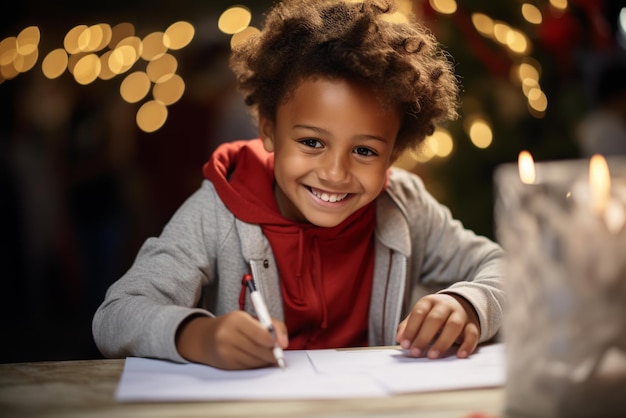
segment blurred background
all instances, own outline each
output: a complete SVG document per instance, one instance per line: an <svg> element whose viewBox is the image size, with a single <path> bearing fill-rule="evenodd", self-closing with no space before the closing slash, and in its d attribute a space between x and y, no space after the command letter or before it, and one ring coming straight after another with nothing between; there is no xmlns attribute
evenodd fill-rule
<svg viewBox="0 0 626 418"><path fill-rule="evenodd" d="M127 270L143 240L158 233L182 201L200 186L202 165L219 142L256 137L256 130L237 92L227 62L231 45L258 31L270 1L253 0L105 1L82 2L24 0L3 6L0 15L0 233L3 288L0 306L1 362L101 358L91 338L91 319L108 286ZM452 56L463 87L460 119L439 128L419 149L406 153L396 164L423 176L429 190L468 227L494 239L492 172L497 165L516 161L520 151L528 149L537 161L587 157L596 152L607 155L626 153L626 0L401 0L397 20L410 10L421 18Z"/></svg>

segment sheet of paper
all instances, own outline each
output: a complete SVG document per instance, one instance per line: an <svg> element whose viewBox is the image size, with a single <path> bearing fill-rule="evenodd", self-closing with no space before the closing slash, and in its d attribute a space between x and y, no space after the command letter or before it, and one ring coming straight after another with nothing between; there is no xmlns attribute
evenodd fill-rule
<svg viewBox="0 0 626 418"><path fill-rule="evenodd" d="M505 361L503 344L483 345L468 359L458 359L452 351L446 356L435 361L425 358L412 358L405 355L403 349L377 349L373 348L360 350L318 350L308 351L308 355L317 371L322 374L354 374L363 373L379 382L391 394L501 386L505 381Z"/></svg>
<svg viewBox="0 0 626 418"><path fill-rule="evenodd" d="M286 369L268 368L240 371L226 371L198 364L180 364L158 360L142 358L127 358L120 382L116 393L116 399L121 402L159 401L243 400L284 399L314 399L380 397L388 394L372 377L355 383L354 376L328 375L319 374L315 372L305 351L285 351Z"/></svg>
<svg viewBox="0 0 626 418"><path fill-rule="evenodd" d="M240 371L226 371L198 364L180 364L159 360L132 357L127 359L116 393L116 399L121 402L162 401L318 399L379 397L402 393L484 387L504 385L505 376L504 349L501 343L482 347L467 360L449 356L438 360L416 359L405 356L402 350L390 348L382 349L371 348L350 350L342 349L285 351L287 369L269 368Z"/></svg>

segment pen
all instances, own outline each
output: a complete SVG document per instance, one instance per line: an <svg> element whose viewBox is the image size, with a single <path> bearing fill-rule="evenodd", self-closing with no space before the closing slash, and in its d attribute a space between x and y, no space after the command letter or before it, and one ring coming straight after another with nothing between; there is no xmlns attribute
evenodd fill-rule
<svg viewBox="0 0 626 418"><path fill-rule="evenodd" d="M266 305L261 295L256 288L253 278L250 274L245 274L243 278L250 292L250 297L256 313L262 326L266 328L275 339L275 332L272 324L270 315ZM274 345L273 352L278 363L281 368L285 368L284 354L282 349L276 344Z"/></svg>

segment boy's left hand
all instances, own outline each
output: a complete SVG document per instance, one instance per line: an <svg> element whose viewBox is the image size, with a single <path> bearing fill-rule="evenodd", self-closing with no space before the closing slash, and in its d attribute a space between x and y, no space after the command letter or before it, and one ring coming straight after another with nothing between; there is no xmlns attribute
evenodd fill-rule
<svg viewBox="0 0 626 418"><path fill-rule="evenodd" d="M410 356L417 357L422 355L428 346L432 345L426 354L430 359L438 358L449 349L455 342L460 344L457 353L457 357L462 358L468 357L476 348L480 334L480 326L477 314L471 304L462 297L449 294L432 294L419 299L409 314L398 326L396 337L402 348L408 350Z"/></svg>

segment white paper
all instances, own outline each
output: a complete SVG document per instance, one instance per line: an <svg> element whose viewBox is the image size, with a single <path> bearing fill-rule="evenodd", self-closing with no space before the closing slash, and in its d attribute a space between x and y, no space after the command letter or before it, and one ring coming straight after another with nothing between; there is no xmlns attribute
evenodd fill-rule
<svg viewBox="0 0 626 418"><path fill-rule="evenodd" d="M198 364L180 364L166 361L133 357L128 357L115 395L119 402L156 401L254 400L317 399L380 397L403 393L499 386L503 385L505 380L504 349L502 343L482 347L468 359L461 359L451 356L436 360L408 358L401 349L387 348L354 349L300 350L285 351L286 369L268 368L240 371L226 371Z"/></svg>

